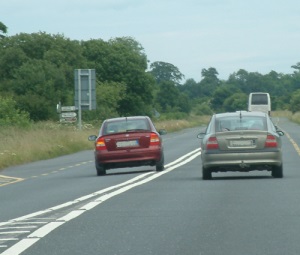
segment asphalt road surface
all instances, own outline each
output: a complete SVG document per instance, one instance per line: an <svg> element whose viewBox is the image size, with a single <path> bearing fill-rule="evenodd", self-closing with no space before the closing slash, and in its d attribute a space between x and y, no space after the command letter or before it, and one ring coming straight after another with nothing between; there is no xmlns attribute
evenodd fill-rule
<svg viewBox="0 0 300 255"><path fill-rule="evenodd" d="M6 169L0 172L0 254L5 255L78 255L130 255L183 255L300 255L300 154L300 126L289 122L285 119L273 119L285 133L283 138L284 179L271 178L271 173L266 171L245 173L213 173L213 180L202 181L199 142L196 136L200 128L188 129L163 136L165 151L166 169L158 174L153 167L144 167L109 170L106 176L96 177L92 150L48 160Z"/></svg>

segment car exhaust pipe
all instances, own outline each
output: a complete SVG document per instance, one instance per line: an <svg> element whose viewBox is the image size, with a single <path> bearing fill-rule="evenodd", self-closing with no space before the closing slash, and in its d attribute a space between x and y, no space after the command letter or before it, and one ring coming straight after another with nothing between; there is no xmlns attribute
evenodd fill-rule
<svg viewBox="0 0 300 255"><path fill-rule="evenodd" d="M245 161L243 161L238 165L242 168L247 168L250 166L247 164L243 162Z"/></svg>

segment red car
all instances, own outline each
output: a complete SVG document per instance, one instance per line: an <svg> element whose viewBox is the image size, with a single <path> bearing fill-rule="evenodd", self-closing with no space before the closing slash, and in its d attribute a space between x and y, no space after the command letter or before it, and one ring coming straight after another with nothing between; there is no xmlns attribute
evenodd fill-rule
<svg viewBox="0 0 300 255"><path fill-rule="evenodd" d="M123 117L108 119L103 122L98 136L94 135L89 136L89 141L95 141L95 148L94 152L95 156L95 165L98 176L106 174L106 170L114 168L118 168L142 166L148 165L152 166L156 166L156 171L162 171L164 168L164 155L161 135L167 132L164 130L157 131L150 118L146 116L133 116L131 117Z"/></svg>

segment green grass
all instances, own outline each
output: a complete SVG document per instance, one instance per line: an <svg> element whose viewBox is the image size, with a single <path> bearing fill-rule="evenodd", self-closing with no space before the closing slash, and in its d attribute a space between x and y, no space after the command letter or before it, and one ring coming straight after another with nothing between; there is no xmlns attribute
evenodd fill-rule
<svg viewBox="0 0 300 255"><path fill-rule="evenodd" d="M13 127L8 127L0 129L0 170L8 167L36 161L53 158L59 156L70 154L84 150L92 150L94 146L93 142L88 141L88 136L92 134L98 134L99 126L88 125L84 125L82 129L78 130L75 126L67 126L52 122L36 123L29 128L25 129ZM169 132L173 132L182 129L208 123L209 117L195 117L188 120L155 121L156 129L165 129Z"/></svg>
<svg viewBox="0 0 300 255"><path fill-rule="evenodd" d="M36 123L31 127L26 129L10 127L0 129L0 170L8 167L41 160L48 159L85 150L92 150L94 145L94 144L87 139L89 135L98 133L99 125L95 126L91 125L84 125L82 129L78 130L75 126L67 126L52 122ZM186 128L195 127L207 124L211 116L192 116L184 120L176 120L154 121L155 125L157 129L165 129L169 132L174 132ZM280 112L273 112L271 116L275 117L279 116L286 117L295 122L300 124L300 113L293 114L286 111Z"/></svg>
<svg viewBox="0 0 300 255"><path fill-rule="evenodd" d="M93 144L87 140L88 135L93 134L98 134L96 129L89 130L85 129L81 131L77 130L73 127L60 126L59 124L51 123L40 123L28 129L14 128L5 128L0 130L0 170L7 167L21 164L55 157L76 152L82 150L91 149L93 148Z"/></svg>

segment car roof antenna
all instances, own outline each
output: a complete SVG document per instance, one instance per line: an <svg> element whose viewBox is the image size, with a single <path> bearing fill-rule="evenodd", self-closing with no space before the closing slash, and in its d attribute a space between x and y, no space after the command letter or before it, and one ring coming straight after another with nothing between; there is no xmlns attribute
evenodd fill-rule
<svg viewBox="0 0 300 255"><path fill-rule="evenodd" d="M240 111L240 116L239 114L240 120L240 124L242 121L242 111Z"/></svg>

